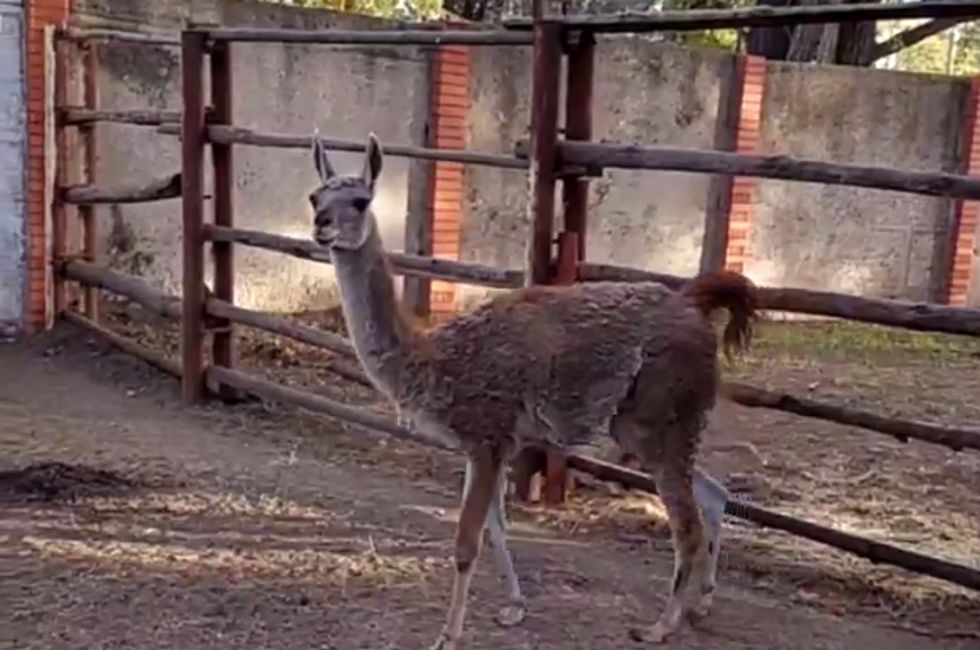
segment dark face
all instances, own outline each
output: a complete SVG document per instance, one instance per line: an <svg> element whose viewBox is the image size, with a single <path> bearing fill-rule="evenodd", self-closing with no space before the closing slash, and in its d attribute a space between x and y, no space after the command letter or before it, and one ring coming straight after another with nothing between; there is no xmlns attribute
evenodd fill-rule
<svg viewBox="0 0 980 650"><path fill-rule="evenodd" d="M346 249L355 249L361 247L369 234L370 206L374 196L359 177L333 176L309 196L314 215L313 239L321 245Z"/></svg>
<svg viewBox="0 0 980 650"><path fill-rule="evenodd" d="M315 166L321 181L321 186L311 194L309 198L314 215L313 238L318 244L336 249L355 250L364 245L370 235L374 220L370 210L376 181L381 169L383 156L380 145L372 133L368 141L363 172L360 176L341 176L336 174L327 156L325 146L318 136L314 136L313 150Z"/></svg>

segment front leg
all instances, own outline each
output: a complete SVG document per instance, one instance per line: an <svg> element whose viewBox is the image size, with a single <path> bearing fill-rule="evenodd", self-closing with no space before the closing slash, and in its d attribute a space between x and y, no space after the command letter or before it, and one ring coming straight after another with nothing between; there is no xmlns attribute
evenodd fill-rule
<svg viewBox="0 0 980 650"><path fill-rule="evenodd" d="M456 531L455 556L456 567L453 584L451 602L444 628L431 650L455 650L462 634L469 588L481 544L489 510L497 495L503 465L500 450L489 444L483 444L470 456L462 506Z"/></svg>
<svg viewBox="0 0 980 650"><path fill-rule="evenodd" d="M506 512L505 508L507 484L506 471L500 471L498 475L498 482L496 496L491 506L488 520L489 540L494 552L495 561L499 572L506 582L508 595L508 604L502 608L497 618L497 622L504 627L516 626L523 622L526 617L527 610L526 603L507 543L506 536Z"/></svg>

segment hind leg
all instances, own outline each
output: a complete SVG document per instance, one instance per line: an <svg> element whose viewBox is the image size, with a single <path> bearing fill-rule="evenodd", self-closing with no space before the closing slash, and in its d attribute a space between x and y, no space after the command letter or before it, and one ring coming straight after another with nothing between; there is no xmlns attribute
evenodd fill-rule
<svg viewBox="0 0 980 650"><path fill-rule="evenodd" d="M651 640L658 643L665 641L678 627L689 608L692 600L692 585L703 583L702 576L709 572L708 540L704 530L700 509L694 495L692 480L692 464L676 457L664 459L656 465L655 478L660 496L667 509L675 556L673 577L665 609L649 634Z"/></svg>
<svg viewBox="0 0 980 650"><path fill-rule="evenodd" d="M506 583L508 595L508 604L500 610L496 621L502 626L507 627L518 625L526 618L526 603L506 540L506 513L505 508L507 481L506 472L501 470L498 475L498 482L495 488L495 496L490 506L487 521L487 530L490 545L493 551L497 570ZM474 463L469 462L466 467L463 494L469 493L472 485L474 469Z"/></svg>
<svg viewBox="0 0 980 650"><path fill-rule="evenodd" d="M710 611L716 586L717 565L720 552L722 522L729 494L726 488L696 465L693 469L693 491L701 510L707 535L708 565L698 578L700 590L696 601L690 613L697 618L705 616Z"/></svg>

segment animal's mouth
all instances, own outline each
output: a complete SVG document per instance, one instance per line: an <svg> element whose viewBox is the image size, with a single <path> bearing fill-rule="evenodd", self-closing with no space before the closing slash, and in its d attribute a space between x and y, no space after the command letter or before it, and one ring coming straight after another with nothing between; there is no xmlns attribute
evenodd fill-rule
<svg viewBox="0 0 980 650"><path fill-rule="evenodd" d="M327 227L325 228L315 228L313 234L313 238L320 246L330 246L337 240L337 231L333 228Z"/></svg>

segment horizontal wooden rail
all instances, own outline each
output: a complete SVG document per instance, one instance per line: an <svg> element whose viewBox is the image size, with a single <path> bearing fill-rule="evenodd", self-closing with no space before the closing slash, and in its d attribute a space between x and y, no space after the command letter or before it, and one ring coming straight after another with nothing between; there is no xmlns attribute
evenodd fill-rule
<svg viewBox="0 0 980 650"><path fill-rule="evenodd" d="M980 432L975 430L880 416L870 413L765 390L745 385L725 383L722 393L733 401L747 406L774 409L862 428L889 435L903 441L914 439L946 446L957 451L965 448L980 449ZM112 271L83 261L73 260L62 264L62 271L65 277L126 296L154 312L178 320L181 316L180 301L153 288L143 280ZM266 330L352 358L352 347L347 339L335 334L292 323L274 316L237 307L212 298L207 304L207 314ZM370 383L359 369L343 366L335 369L337 373L365 385Z"/></svg>
<svg viewBox="0 0 980 650"><path fill-rule="evenodd" d="M178 378L182 375L180 363L175 360L157 353L131 339L103 327L75 312L67 311L63 315L67 321L100 337L122 351L132 355L173 376Z"/></svg>
<svg viewBox="0 0 980 650"><path fill-rule="evenodd" d="M408 254L391 252L389 258L396 274L431 278L461 283L500 288L509 288L521 286L524 274L514 270L505 270L479 264L458 262ZM254 247L277 251L312 261L331 264L329 250L312 241L257 231L207 225L204 229L204 237L212 241L233 242Z"/></svg>
<svg viewBox="0 0 980 650"><path fill-rule="evenodd" d="M889 564L941 579L976 590L980 590L980 570L903 549L896 546L840 531L811 522L775 512L737 500L730 500L726 506L726 513L737 518L749 521L765 527L780 530L846 551L869 560L873 563ZM656 494L655 480L647 474L592 458L574 454L567 457L568 466L603 480L617 482L626 486Z"/></svg>
<svg viewBox="0 0 980 650"><path fill-rule="evenodd" d="M795 288L759 287L760 305L763 309L834 317L919 331L937 332L980 337L980 310L954 307L944 305L862 297L844 294ZM620 266L584 263L579 266L579 279L583 281L651 281L660 282L676 288L690 279Z"/></svg>
<svg viewBox="0 0 980 650"><path fill-rule="evenodd" d="M206 303L207 313L215 317L261 329L340 354L352 359L357 359L353 347L345 337L323 330L291 322L283 317L239 307L219 299L211 298Z"/></svg>
<svg viewBox="0 0 980 650"><path fill-rule="evenodd" d="M877 563L887 563L974 589L980 589L980 571L964 566L902 549L895 546L846 533L749 504L730 500L725 511L732 516L765 526L785 531L844 550ZM213 367L207 370L208 381L216 392L223 386L231 387L261 398L294 405L402 439L447 450L456 449L447 441L437 440L399 426L389 418L368 409L350 406L306 391L284 387L267 380L235 370ZM569 466L602 479L616 482L656 494L656 482L648 475L582 455L572 454L567 457Z"/></svg>
<svg viewBox="0 0 980 650"><path fill-rule="evenodd" d="M957 452L966 448L980 450L980 429L950 427L927 422L886 417L857 409L836 405L796 396L784 392L768 390L740 383L726 382L723 388L724 395L733 402L749 407L781 410L807 417L816 418L884 433L906 443L913 439L945 446Z"/></svg>
<svg viewBox="0 0 980 650"><path fill-rule="evenodd" d="M566 28L611 33L620 32L691 31L728 28L761 27L823 23L836 23L900 19L980 17L980 3L976 0L937 1L882 4L854 4L814 5L787 7L756 7L733 9L707 9L699 10L587 15L567 15L549 21L559 23ZM506 28L517 30L531 30L533 19L518 18L503 21Z"/></svg>
<svg viewBox="0 0 980 650"><path fill-rule="evenodd" d="M180 320L182 313L180 298L161 292L142 279L120 273L80 260L70 260L60 266L60 271L66 278L107 290L126 297L155 313L165 317Z"/></svg>
<svg viewBox="0 0 980 650"><path fill-rule="evenodd" d="M502 168L525 170L529 167L528 161L510 155L449 149L436 149L394 144L385 144L384 148L385 154L410 158L478 165ZM311 147L311 135L294 135L256 132L248 128L220 125L212 125L207 128L209 141L216 144L234 144L263 147L305 149ZM360 141L334 139L323 139L324 148L331 151L364 152L365 143ZM158 132L168 135L180 136L180 126L165 125L158 128Z"/></svg>
<svg viewBox="0 0 980 650"><path fill-rule="evenodd" d="M868 188L926 195L972 199L980 199L980 179L943 172L904 171L892 168L828 162L777 155L742 154L675 147L561 141L558 146L562 164L575 166L704 173L745 176ZM516 144L515 152L518 157L526 159L528 143L525 139Z"/></svg>
<svg viewBox="0 0 980 650"><path fill-rule="evenodd" d="M166 124L179 124L181 117L180 111L136 110L101 110L76 107L65 107L58 110L62 125L87 125L100 122L138 125L155 126Z"/></svg>
<svg viewBox="0 0 980 650"><path fill-rule="evenodd" d="M415 45L528 46L533 43L530 35L512 31L436 30L305 30L274 28L249 28L229 27L205 30L206 37L212 41L261 42L348 45Z"/></svg>
<svg viewBox="0 0 980 650"><path fill-rule="evenodd" d="M77 41L89 41L96 40L134 43L147 45L170 46L180 47L180 36L157 35L146 33L121 31L109 29L95 29L67 28L58 32L58 36L66 40Z"/></svg>
<svg viewBox="0 0 980 650"><path fill-rule="evenodd" d="M160 201L181 197L181 175L177 173L168 177L152 181L146 185L126 187L116 187L78 186L61 188L60 199L66 203L79 205L136 203Z"/></svg>
<svg viewBox="0 0 980 650"><path fill-rule="evenodd" d="M311 411L328 415L335 418L358 425L372 432L381 432L397 438L441 449L452 450L457 448L446 442L400 426L391 418L364 407L356 407L305 391L286 387L253 375L236 370L211 366L207 371L208 382L214 392L219 393L220 386L227 386L267 400L296 405Z"/></svg>

